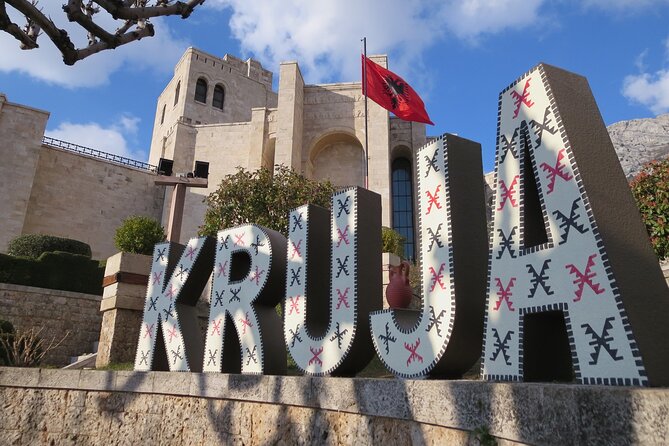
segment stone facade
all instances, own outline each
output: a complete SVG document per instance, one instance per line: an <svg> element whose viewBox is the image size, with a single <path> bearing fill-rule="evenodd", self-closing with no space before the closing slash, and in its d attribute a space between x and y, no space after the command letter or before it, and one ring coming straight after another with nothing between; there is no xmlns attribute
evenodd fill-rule
<svg viewBox="0 0 669 446"><path fill-rule="evenodd" d="M0 444L176 444L180 445L229 444L259 445L274 444L362 445L371 444L429 444L468 445L487 444L496 439L499 446L517 444L568 445L664 445L669 441L669 390L527 383L498 383L464 381L255 376L212 373L126 372L82 371L0 368L0 399L3 403L3 415L0 419ZM474 440L474 430L488 433L487 442Z"/></svg>
<svg viewBox="0 0 669 446"><path fill-rule="evenodd" d="M216 188L224 176L235 172L237 167L255 169L284 164L313 179L329 179L339 186L365 185L364 145L365 137L364 99L359 82L318 85L306 85L297 62L285 62L280 65L278 91L272 91L274 75L252 59L244 61L229 55L220 58L190 47L175 66L174 75L158 98L149 158L149 164L157 165L160 158L173 159L173 174L192 172L195 160L209 162L209 188L187 190L180 241L184 243L198 233L206 208L203 199ZM172 190L154 184L155 174L90 157L41 145L48 113L7 102L5 95L0 95L0 157L6 161L0 168L0 185L13 192L0 199L4 231L0 236L0 251L6 251L9 240L21 234L40 232L83 240L91 245L94 257L103 258L114 254L113 233L122 220L131 215L143 215L160 218L166 226ZM412 164L415 151L426 142L424 124L405 122L390 116L387 111L370 100L368 113L369 167L369 188L382 196L382 223L392 227L391 165L395 158L404 157ZM205 97L196 99L197 82L207 85ZM214 91L224 92L222 105L214 102ZM371 57L381 65L387 66L386 56Z"/></svg>
<svg viewBox="0 0 669 446"><path fill-rule="evenodd" d="M4 191L0 198L1 221L2 230L0 234L0 251L6 251L7 246L10 241L23 233L23 228L26 217L33 183L41 149L41 141L49 114L47 112L8 102L5 95L0 94L0 159L0 190Z"/></svg>
<svg viewBox="0 0 669 446"><path fill-rule="evenodd" d="M282 164L291 167L309 178L321 180L329 179L339 186L357 185L364 186L365 178L364 148L365 134L364 103L360 83L344 83L317 85L306 85L297 62L285 62L280 65L278 93L271 91L273 75L251 59L245 62L228 55L221 59L190 47L175 68L174 76L158 99L149 163L157 164L161 157L174 160L174 173L192 172L195 160L209 162L209 187L205 189L189 189L186 194L185 212L180 241L185 242L197 233L206 209L203 199L216 188L224 176L235 172L237 167L254 169ZM412 153L426 141L424 124L405 122L389 116L388 111L369 101L369 188L382 196L383 224L391 227L391 162L399 156L412 161ZM222 111L213 105L213 91L216 86L224 86L225 100ZM207 96L204 103L195 99L197 80L207 81ZM168 215L171 190L166 193L163 217ZM380 65L388 65L385 55L372 58Z"/></svg>
<svg viewBox="0 0 669 446"><path fill-rule="evenodd" d="M7 284L0 283L0 318L11 322L16 330L24 330L45 328L39 336L48 342L52 339L58 341L69 332L63 343L57 348L47 354L42 362L46 364L61 366L68 364L70 356L76 356L93 350L93 345L98 339L102 318L99 310L101 297L87 294Z"/></svg>

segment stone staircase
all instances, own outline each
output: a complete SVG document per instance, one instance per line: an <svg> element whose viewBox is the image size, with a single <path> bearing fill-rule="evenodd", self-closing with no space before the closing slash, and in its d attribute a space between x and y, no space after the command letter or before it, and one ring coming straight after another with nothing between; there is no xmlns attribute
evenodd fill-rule
<svg viewBox="0 0 669 446"><path fill-rule="evenodd" d="M65 369L94 369L98 350L99 342L93 342L93 353L85 353L78 356L74 356L70 357L70 364L62 368Z"/></svg>

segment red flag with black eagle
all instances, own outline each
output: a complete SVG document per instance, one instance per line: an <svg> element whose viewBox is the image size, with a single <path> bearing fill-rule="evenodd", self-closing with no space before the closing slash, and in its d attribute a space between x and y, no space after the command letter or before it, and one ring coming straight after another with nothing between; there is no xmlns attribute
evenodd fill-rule
<svg viewBox="0 0 669 446"><path fill-rule="evenodd" d="M399 76L375 63L368 58L362 55L363 73L363 93L370 99L389 111L393 112L396 116L403 120L419 122L434 125L427 113L423 102L417 93ZM364 79L364 75L365 65L367 72L367 81L365 86Z"/></svg>

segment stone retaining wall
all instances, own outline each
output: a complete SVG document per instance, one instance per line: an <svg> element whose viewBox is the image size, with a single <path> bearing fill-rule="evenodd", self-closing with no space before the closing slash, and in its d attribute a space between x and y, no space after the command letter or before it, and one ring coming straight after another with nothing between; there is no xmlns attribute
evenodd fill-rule
<svg viewBox="0 0 669 446"><path fill-rule="evenodd" d="M281 444L476 444L472 432L478 428L497 437L499 446L519 443L569 445L667 444L669 440L669 389L656 389L544 384L506 384L471 381L323 378L263 376L194 373L81 371L0 368L0 399L3 403L3 415L0 419L0 444L243 444L248 445Z"/></svg>
<svg viewBox="0 0 669 446"><path fill-rule="evenodd" d="M101 296L79 293L0 283L0 318L11 322L17 330L37 329L44 327L41 337L47 341L53 338L60 340L69 330L69 334L63 343L44 357L43 363L53 365L61 366L69 363L69 357L92 351L93 345L98 339L100 331L102 316L100 312L100 306Z"/></svg>

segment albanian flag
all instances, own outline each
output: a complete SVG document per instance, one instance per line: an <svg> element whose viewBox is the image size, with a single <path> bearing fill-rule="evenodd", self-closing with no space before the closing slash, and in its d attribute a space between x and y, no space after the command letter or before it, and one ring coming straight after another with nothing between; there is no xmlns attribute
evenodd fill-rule
<svg viewBox="0 0 669 446"><path fill-rule="evenodd" d="M367 81L365 85L363 80L363 93L369 98L384 108L392 112L402 120L419 122L434 125L427 113L423 102L417 93L399 76L375 63L363 55L362 57L363 69L363 79L364 75L365 65L367 72Z"/></svg>

